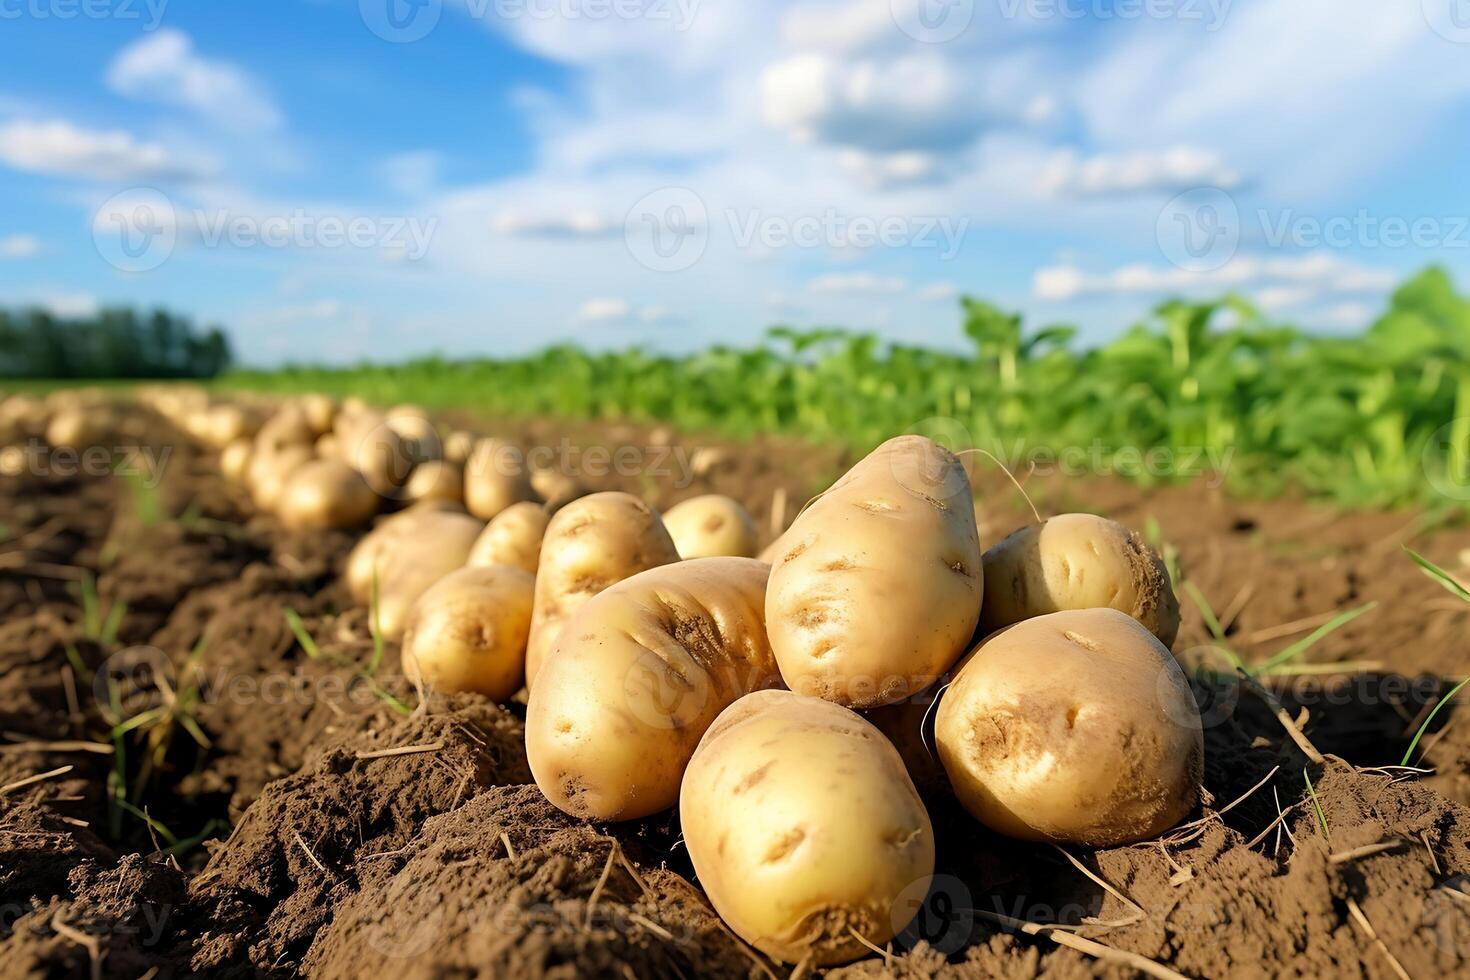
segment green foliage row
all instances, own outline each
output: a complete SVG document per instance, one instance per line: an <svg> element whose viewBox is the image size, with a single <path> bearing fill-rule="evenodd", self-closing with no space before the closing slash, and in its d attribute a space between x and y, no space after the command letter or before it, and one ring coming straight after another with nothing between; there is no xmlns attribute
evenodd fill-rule
<svg viewBox="0 0 1470 980"><path fill-rule="evenodd" d="M1455 503L1470 496L1465 453L1470 444L1470 305L1444 271L1430 268L1399 287L1384 315L1359 336L1327 338L1269 322L1238 296L1208 303L1168 301L1112 343L1088 350L1073 347L1074 329L1058 326L1027 332L1020 318L974 298L962 300L971 352L953 353L899 344L839 329L771 329L765 342L748 349L717 346L693 355L670 356L637 349L602 354L560 345L523 359L451 361L437 358L336 370L309 368L231 375L229 384L260 389L325 391L383 402L466 407L493 414L664 420L685 428L744 436L773 431L865 449L893 434L919 428L988 450L1024 473L1028 465L1072 465L1153 481L1213 476L1255 496L1296 488L1348 503Z"/></svg>
<svg viewBox="0 0 1470 980"><path fill-rule="evenodd" d="M0 377L34 379L214 378L229 365L231 357L227 338L218 328L198 332L189 321L159 310L143 318L130 309L106 309L91 317L59 318L41 309L11 311L0 309Z"/></svg>

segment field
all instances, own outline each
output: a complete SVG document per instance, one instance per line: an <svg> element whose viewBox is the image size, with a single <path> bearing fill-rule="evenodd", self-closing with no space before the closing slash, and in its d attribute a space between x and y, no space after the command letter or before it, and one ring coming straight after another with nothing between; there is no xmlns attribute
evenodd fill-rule
<svg viewBox="0 0 1470 980"><path fill-rule="evenodd" d="M402 674L395 644L381 645L339 577L355 533L287 530L220 474L216 455L148 410L126 408L122 427L162 479L34 468L0 477L0 733L0 955L7 976L280 975L783 976L791 971L742 944L712 912L697 884L673 813L620 824L582 824L551 806L532 783L524 747L524 706L466 694L419 698ZM1470 733L1446 698L1461 673L1470 605L1420 572L1404 546L1451 570L1463 568L1470 534L1430 509L1382 511L1230 495L1206 477L1145 489L1130 481L1034 473L1025 487L1042 515L1085 509L1146 530L1171 565L1185 617L1174 651L1190 667L1206 735L1205 808L1160 841L1089 851L1020 844L989 835L951 801L930 799L938 850L936 879L915 920L888 946L830 976L1075 976L1166 969L1190 976L1328 975L1431 976L1466 970L1470 950ZM449 413L452 424L575 455L588 488L629 490L660 507L703 492L727 493L747 505L767 541L856 458L850 446L772 436L739 441L647 424L488 418ZM972 473L987 545L1033 518L1003 473L981 466ZM620 475L595 473L586 449L632 447L643 464ZM1230 655L1253 667L1258 684L1241 683L1229 670Z"/></svg>

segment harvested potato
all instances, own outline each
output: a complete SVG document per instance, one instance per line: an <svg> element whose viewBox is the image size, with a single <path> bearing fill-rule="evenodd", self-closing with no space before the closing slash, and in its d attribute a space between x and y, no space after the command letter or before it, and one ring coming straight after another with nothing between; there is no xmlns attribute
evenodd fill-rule
<svg viewBox="0 0 1470 980"><path fill-rule="evenodd" d="M1113 521L1090 514L1066 514L1016 531L984 554L984 573L987 584L980 622L982 635L1026 619L1058 611L1093 608L1112 608L1134 617L1169 647L1174 642L1179 626L1179 606L1163 561L1138 534Z"/></svg>
<svg viewBox="0 0 1470 980"><path fill-rule="evenodd" d="M766 607L771 640L787 684L794 690L858 709L893 703L927 687L963 653L976 627L982 596L982 565L968 478L956 457L924 436L906 435L885 442L806 508L782 537L784 545L773 566Z"/></svg>
<svg viewBox="0 0 1470 980"><path fill-rule="evenodd" d="M439 460L428 460L415 467L404 487L404 496L408 501L439 500L463 503L464 473L459 466Z"/></svg>
<svg viewBox="0 0 1470 980"><path fill-rule="evenodd" d="M1111 608L1057 612L1019 623L987 638L962 665L937 710L936 740L942 762L960 803L987 827L1015 838L1102 847L1152 838L1178 823L1198 801L1203 762L1203 742L1199 713L1184 672L1160 641L1132 617Z"/></svg>
<svg viewBox="0 0 1470 980"><path fill-rule="evenodd" d="M249 440L255 436L260 427L260 423L251 412L241 406L232 404L223 404L210 409L206 416L198 416L204 420L204 430L200 437L209 444L217 448L221 448L241 439Z"/></svg>
<svg viewBox="0 0 1470 980"><path fill-rule="evenodd" d="M552 803L571 815L592 820L626 820L657 812L674 804L684 770L706 728L726 706L753 690L780 683L763 622L764 590L770 567L752 559L710 558L672 564L640 573L588 600L571 616L530 691L527 712L527 754L537 784Z"/></svg>
<svg viewBox="0 0 1470 980"><path fill-rule="evenodd" d="M474 542L483 529L482 523L465 514L433 507L406 511L384 522L363 538L349 556L346 573L349 590L358 603L370 604L375 570L378 582L378 622L383 635L391 639L401 637L409 611L420 596L439 579L464 566Z"/></svg>
<svg viewBox="0 0 1470 980"><path fill-rule="evenodd" d="M294 403L312 432L318 436L324 435L332 430L336 419L337 407L332 398L326 395L317 393L308 393L297 398Z"/></svg>
<svg viewBox="0 0 1470 980"><path fill-rule="evenodd" d="M542 543L531 632L527 658L527 686L531 688L564 620L592 597L612 585L648 569L679 561L679 555L657 511L638 498L622 492L605 492L582 498L561 509L550 521Z"/></svg>
<svg viewBox="0 0 1470 980"><path fill-rule="evenodd" d="M244 437L231 442L221 451L219 464L222 474L228 479L236 483L244 481L251 457L253 441Z"/></svg>
<svg viewBox="0 0 1470 980"><path fill-rule="evenodd" d="M664 515L664 522L682 559L725 556L752 557L757 553L757 532L754 521L743 506L728 496L713 494L687 499L671 507Z"/></svg>
<svg viewBox="0 0 1470 980"><path fill-rule="evenodd" d="M415 464L443 458L443 448L436 428L423 410L411 405L401 405L389 410L386 416L386 423L399 437L409 458Z"/></svg>
<svg viewBox="0 0 1470 980"><path fill-rule="evenodd" d="M506 509L492 519L472 548L468 563L472 567L507 565L523 569L534 576L537 572L542 544L550 519L546 508L533 502L521 502Z"/></svg>
<svg viewBox="0 0 1470 980"><path fill-rule="evenodd" d="M535 493L546 505L549 510L554 513L569 503L587 494L587 490L572 476L549 467L532 468L530 477L531 486Z"/></svg>
<svg viewBox="0 0 1470 980"><path fill-rule="evenodd" d="M523 683L526 644L529 632L535 577L520 568L498 565L485 567L463 568L440 579L418 598L408 616L402 648L402 667L409 680L442 692L474 692L502 702L518 691Z"/></svg>
<svg viewBox="0 0 1470 980"><path fill-rule="evenodd" d="M262 424L255 437L255 448L258 453L272 453L281 451L289 447L312 447L317 436L298 407L287 405L274 414Z"/></svg>
<svg viewBox="0 0 1470 980"><path fill-rule="evenodd" d="M499 440L485 439L477 444L465 466L464 497L467 510L479 519L488 521L513 504L534 499L534 495L524 457L519 448Z"/></svg>
<svg viewBox="0 0 1470 980"><path fill-rule="evenodd" d="M286 478L275 504L275 510L285 526L294 529L331 528L346 529L360 526L368 522L379 509L381 499L367 484L359 472L340 460L330 459L317 459L298 467Z"/></svg>
<svg viewBox="0 0 1470 980"><path fill-rule="evenodd" d="M445 438L443 448L443 458L448 461L463 466L467 461L474 447L475 439L471 433L460 430L454 430Z"/></svg>
<svg viewBox="0 0 1470 980"><path fill-rule="evenodd" d="M397 494L413 469L414 461L410 448L380 414L366 413L353 418L338 435L337 442L344 459L360 471L371 487L382 496L393 496Z"/></svg>
<svg viewBox="0 0 1470 980"><path fill-rule="evenodd" d="M686 771L680 796L680 823L691 861L713 907L740 937L771 957L788 963L839 964L861 957L895 937L917 910L900 898L925 894L934 868L934 836L929 817L895 750L878 730L855 713L833 703L773 689L750 694L726 708L705 733Z"/></svg>
<svg viewBox="0 0 1470 980"><path fill-rule="evenodd" d="M315 458L309 445L289 444L274 450L264 449L258 439L247 467L247 482L253 500L257 508L264 511L274 510L287 479L299 468L311 462Z"/></svg>
<svg viewBox="0 0 1470 980"><path fill-rule="evenodd" d="M103 411L81 407L64 407L54 414L46 427L45 434L47 443L54 447L84 450L96 445L106 437L108 422Z"/></svg>

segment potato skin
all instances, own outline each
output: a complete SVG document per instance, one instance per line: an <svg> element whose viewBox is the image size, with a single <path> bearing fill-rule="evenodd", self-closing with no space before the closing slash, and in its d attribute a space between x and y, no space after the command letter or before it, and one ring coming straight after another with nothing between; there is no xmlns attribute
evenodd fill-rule
<svg viewBox="0 0 1470 980"><path fill-rule="evenodd" d="M293 529L353 528L367 523L379 509L381 501L357 471L337 459L317 459L298 467L286 478L275 503L276 513L286 527Z"/></svg>
<svg viewBox="0 0 1470 980"><path fill-rule="evenodd" d="M355 600L365 605L370 603L374 567L378 574L378 621L383 635L390 639L398 639L404 630L409 611L421 595L440 579L464 566L474 542L484 527L480 522L467 515L439 509L426 509L420 512L404 512L388 520L362 539L349 557L346 575L349 588Z"/></svg>
<svg viewBox="0 0 1470 980"><path fill-rule="evenodd" d="M767 596L767 617L773 646L787 684L794 690L861 710L895 702L926 687L957 660L972 637L978 619L983 589L983 571L968 478L954 455L923 436L908 435L889 440L853 468L805 510L782 537Z"/></svg>
<svg viewBox="0 0 1470 980"><path fill-rule="evenodd" d="M501 564L521 568L534 576L537 572L542 544L550 519L545 506L527 501L511 506L496 516L482 533L471 552L468 564L473 567Z"/></svg>
<svg viewBox="0 0 1470 980"><path fill-rule="evenodd" d="M1168 830L1188 814L1198 800L1204 753L1199 713L1184 673L1169 651L1135 619L1110 608L1058 612L1019 623L989 637L964 662L942 700L936 717L936 741L944 767L960 803L987 827L1015 838L1101 847L1148 839Z"/></svg>
<svg viewBox="0 0 1470 980"><path fill-rule="evenodd" d="M1136 533L1117 523L1091 514L1066 514L1017 530L983 555L987 587L981 613L981 636L1028 618L1066 610L1092 608L1113 608L1136 618L1167 647L1172 645L1179 628L1178 602L1162 559Z"/></svg>
<svg viewBox="0 0 1470 980"><path fill-rule="evenodd" d="M530 690L527 711L527 755L538 786L551 802L572 816L595 820L627 820L655 813L674 805L685 768L706 728L726 706L753 690L779 684L779 675L766 635L762 609L769 566L752 559L708 557L646 570L588 600L565 624L555 647Z"/></svg>
<svg viewBox="0 0 1470 980"><path fill-rule="evenodd" d="M464 467L464 499L466 507L471 514L484 521L489 521L513 504L534 499L534 494L524 457L518 447L495 439L485 439L477 443Z"/></svg>
<svg viewBox="0 0 1470 980"><path fill-rule="evenodd" d="M527 687L534 685L541 666L550 651L564 620L583 604L608 587L645 570L679 561L679 555L657 511L639 498L623 492L604 492L577 499L557 512L548 525L541 548L536 587L535 608L527 657Z"/></svg>
<svg viewBox="0 0 1470 980"><path fill-rule="evenodd" d="M908 923L896 905L902 894L925 894L934 868L934 838L930 819L895 749L872 724L839 705L789 692L771 690L749 694L726 709L705 733L685 773L680 798L680 820L691 862L715 910L745 941L778 960L794 964L809 956L817 966L843 963L870 953L848 928L880 947Z"/></svg>
<svg viewBox="0 0 1470 980"><path fill-rule="evenodd" d="M404 497L410 501L440 500L463 504L464 474L458 465L440 460L427 460L414 467L404 487Z"/></svg>
<svg viewBox="0 0 1470 980"><path fill-rule="evenodd" d="M756 554L758 533L752 518L742 505L728 496L712 494L687 499L678 503L665 512L663 519L682 559L725 556L738 557L752 557Z"/></svg>
<svg viewBox="0 0 1470 980"><path fill-rule="evenodd" d="M508 700L523 684L525 647L529 631L534 584L533 575L519 568L498 565L461 569L442 578L419 597L409 613L402 646L402 667L409 680L443 692L476 692L497 701Z"/></svg>

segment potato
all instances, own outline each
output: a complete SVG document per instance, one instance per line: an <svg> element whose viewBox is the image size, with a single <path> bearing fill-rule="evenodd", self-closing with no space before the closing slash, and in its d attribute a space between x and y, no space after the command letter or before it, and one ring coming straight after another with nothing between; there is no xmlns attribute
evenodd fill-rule
<svg viewBox="0 0 1470 980"><path fill-rule="evenodd" d="M582 498L561 509L550 521L542 543L531 632L527 658L527 686L531 688L564 620L592 597L612 585L648 569L679 561L679 555L657 511L638 498L623 492L605 492Z"/></svg>
<svg viewBox="0 0 1470 980"><path fill-rule="evenodd" d="M318 436L324 435L332 430L336 419L337 407L333 399L326 395L318 393L308 393L295 399L294 404L313 433Z"/></svg>
<svg viewBox="0 0 1470 980"><path fill-rule="evenodd" d="M1199 713L1183 670L1157 638L1134 619L1112 608L1058 612L1021 622L989 637L963 663L937 710L936 741L944 767L960 803L987 827L1015 838L1102 847L1153 838L1186 816L1198 800L1203 764L1203 742Z"/></svg>
<svg viewBox="0 0 1470 980"><path fill-rule="evenodd" d="M260 511L273 511L287 480L297 469L311 462L314 458L312 450L308 445L287 445L275 450L265 449L258 439L247 468L247 482L253 501Z"/></svg>
<svg viewBox="0 0 1470 980"><path fill-rule="evenodd" d="M536 575L543 540L550 518L546 508L533 502L521 502L506 509L490 521L471 551L468 564L473 567L509 565Z"/></svg>
<svg viewBox="0 0 1470 980"><path fill-rule="evenodd" d="M275 509L284 526L293 529L347 529L366 524L379 509L382 500L367 484L359 472L340 460L330 459L317 459L298 467L286 478L275 504Z"/></svg>
<svg viewBox="0 0 1470 980"><path fill-rule="evenodd" d="M546 505L550 512L555 512L574 500L586 495L589 491L573 477L551 468L540 468L531 470L530 481L534 492Z"/></svg>
<svg viewBox="0 0 1470 980"><path fill-rule="evenodd" d="M896 702L927 687L963 653L973 635L981 604L983 574L969 481L958 460L944 448L922 436L908 435L886 441L804 510L783 537L784 545L774 564L767 596L767 616L772 644L787 684L794 690L858 709Z"/></svg>
<svg viewBox="0 0 1470 980"><path fill-rule="evenodd" d="M83 451L96 445L107 436L108 421L103 410L80 407L64 407L54 414L47 425L45 432L46 442L56 448L67 448Z"/></svg>
<svg viewBox="0 0 1470 980"><path fill-rule="evenodd" d="M289 447L311 447L317 437L299 408L288 405L275 413L262 424L255 437L255 447L258 453L278 452Z"/></svg>
<svg viewBox="0 0 1470 980"><path fill-rule="evenodd" d="M741 938L773 958L790 963L837 964L859 958L892 939L918 909L900 898L926 894L934 867L934 836L929 817L895 750L878 730L852 711L823 700L777 690L752 693L728 707L705 733L686 771L680 796L680 823L692 864L716 912Z"/></svg>
<svg viewBox="0 0 1470 980"><path fill-rule="evenodd" d="M201 416L204 422L202 440L217 448L221 448L241 439L249 440L255 436L260 427L259 421L241 405L225 404L211 408L206 416Z"/></svg>
<svg viewBox="0 0 1470 980"><path fill-rule="evenodd" d="M751 516L741 504L727 496L712 494L687 499L671 507L664 515L664 522L682 559L723 556L752 557L757 553L757 530Z"/></svg>
<svg viewBox="0 0 1470 980"><path fill-rule="evenodd" d="M404 487L404 497L410 501L439 500L462 503L464 483L463 472L459 466L438 460L430 460L421 463L415 467Z"/></svg>
<svg viewBox="0 0 1470 980"><path fill-rule="evenodd" d="M460 430L454 430L445 438L443 448L443 458L450 462L462 465L466 463L474 447L475 438L471 433Z"/></svg>
<svg viewBox="0 0 1470 980"><path fill-rule="evenodd" d="M219 465L222 473L229 480L238 483L244 481L250 461L253 446L251 439L241 438L229 443L220 453Z"/></svg>
<svg viewBox="0 0 1470 980"><path fill-rule="evenodd" d="M400 438L410 459L415 464L442 458L442 445L434 425L422 409L409 405L401 405L389 410L386 416L386 423Z"/></svg>
<svg viewBox="0 0 1470 980"><path fill-rule="evenodd" d="M588 600L571 616L529 693L526 726L527 755L537 783L549 801L571 815L592 820L627 820L658 812L675 804L684 770L703 732L725 707L751 691L779 683L779 675L766 636L762 610L769 567L752 559L710 558L672 564L637 574Z"/></svg>
<svg viewBox="0 0 1470 980"><path fill-rule="evenodd" d="M386 496L395 496L409 476L414 465L411 449L381 415L367 413L352 418L342 431L337 433L338 448L344 459L360 471L371 487L380 494Z"/></svg>
<svg viewBox="0 0 1470 980"><path fill-rule="evenodd" d="M488 521L513 504L534 499L534 495L524 457L519 448L499 440L485 439L477 444L465 466L465 481L464 494L466 506L469 512L482 520Z"/></svg>
<svg viewBox="0 0 1470 980"><path fill-rule="evenodd" d="M1136 533L1111 520L1088 514L1066 514L1020 529L986 552L983 558L987 588L982 607L980 628L983 635L1023 620L1058 611L1092 608L1112 608L1134 617L1166 645L1171 647L1179 627L1178 603L1163 561Z"/></svg>
<svg viewBox="0 0 1470 980"><path fill-rule="evenodd" d="M419 597L409 613L402 648L402 667L409 680L442 692L476 692L499 702L508 699L522 687L535 577L520 568L498 565L460 569L442 578Z"/></svg>
<svg viewBox="0 0 1470 980"><path fill-rule="evenodd" d="M415 508L390 518L362 539L349 557L346 572L348 587L355 600L364 604L370 603L375 568L378 580L378 621L383 635L391 639L401 637L409 611L420 596L438 580L464 566L474 542L484 525L467 515L435 508L419 510Z"/></svg>

